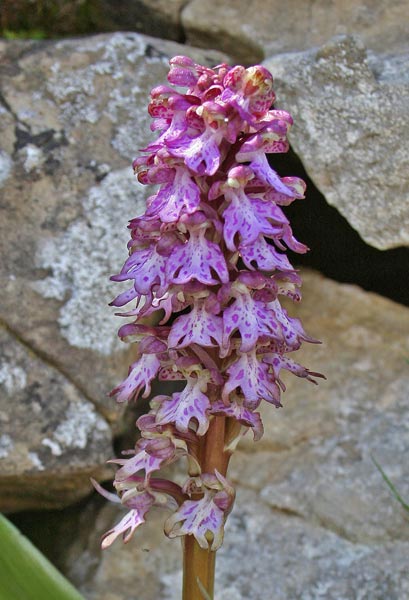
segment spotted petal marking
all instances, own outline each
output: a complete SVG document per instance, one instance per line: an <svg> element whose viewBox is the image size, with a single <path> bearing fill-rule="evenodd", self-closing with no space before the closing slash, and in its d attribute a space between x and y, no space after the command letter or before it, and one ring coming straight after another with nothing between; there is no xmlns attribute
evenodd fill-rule
<svg viewBox="0 0 409 600"><path fill-rule="evenodd" d="M204 496L199 500L186 500L175 513L168 518L165 524L165 533L171 538L190 534L194 536L201 548L216 551L222 545L224 533L224 524L234 502L234 490L222 476L216 471L217 481L214 475L209 476L210 483L209 487L205 484L203 488ZM213 538L210 544L208 540L209 533ZM216 480L215 484L212 480Z"/></svg>
<svg viewBox="0 0 409 600"><path fill-rule="evenodd" d="M240 354L238 358L227 370L229 378L223 389L222 396L223 400L228 401L229 394L240 387L245 398L244 405L252 409L256 408L263 399L277 406L281 406L280 399L280 391L279 387L273 378L269 373L269 367L258 359L256 353L255 348L252 351Z"/></svg>
<svg viewBox="0 0 409 600"><path fill-rule="evenodd" d="M226 404L223 401L219 400L212 403L210 413L217 415L222 415L234 418L244 426L252 428L253 432L254 441L260 440L263 435L264 431L260 413L254 412L248 408L234 400Z"/></svg>
<svg viewBox="0 0 409 600"><path fill-rule="evenodd" d="M145 522L145 515L153 505L155 501L155 497L150 493L145 491L132 499L132 501L128 501L128 506L132 505L132 510L129 511L117 525L104 534L101 546L104 550L111 545L118 536L122 534L124 543L129 542L135 531L141 524Z"/></svg>
<svg viewBox="0 0 409 600"><path fill-rule="evenodd" d="M111 277L111 280L118 282L133 280L133 287L137 294L148 295L154 285L158 285L161 289L166 287L165 267L166 263L166 257L162 256L157 253L155 244L151 244L149 247L134 251L128 258L119 274ZM126 295L122 294L116 298L112 304L116 306L121 306L125 304L129 301ZM129 298L135 297L134 292L131 290Z"/></svg>
<svg viewBox="0 0 409 600"><path fill-rule="evenodd" d="M162 187L151 202L146 214L150 216L159 216L162 221L166 223L174 222L178 220L182 212L185 211L189 214L193 213L199 205L200 201L200 192L198 187L193 180L190 174L186 169L180 167L175 169L175 175L173 180Z"/></svg>
<svg viewBox="0 0 409 600"><path fill-rule="evenodd" d="M268 213L264 214L261 212L259 204L262 206L267 203L249 198L241 188L235 192L231 192L227 195L231 201L229 205L223 213L223 217L225 222L223 231L225 242L230 251L234 251L238 248L236 240L239 239L241 244L251 244L262 234L273 237L277 231L277 227L273 227L266 217L272 216Z"/></svg>
<svg viewBox="0 0 409 600"><path fill-rule="evenodd" d="M219 146L223 137L223 132L213 129L208 125L204 132L192 139L187 136L183 137L175 143L168 144L168 150L171 155L183 158L186 165L193 173L200 175L214 175L219 168L221 157Z"/></svg>
<svg viewBox="0 0 409 600"><path fill-rule="evenodd" d="M184 284L194 279L200 281L201 283L213 285L221 282L226 283L229 278L226 262L220 249L217 244L206 239L204 229L200 229L191 231L189 239L183 246L177 246L171 255L168 259L166 268L169 279L172 283ZM214 277L213 273L217 275L218 279Z"/></svg>
<svg viewBox="0 0 409 600"><path fill-rule="evenodd" d="M176 456L176 449L171 439L167 437L149 439L141 439L137 444L135 455L130 458L124 458L114 459L109 462L121 465L121 468L115 473L115 483L124 481L140 471L144 470L146 480L148 480L151 474L159 469L166 464L168 464L174 460Z"/></svg>
<svg viewBox="0 0 409 600"><path fill-rule="evenodd" d="M273 271L277 270L286 271L293 271L293 268L286 255L277 251L273 245L267 243L264 237L260 235L253 243L248 245L240 244L239 251L244 263L249 270L254 270L255 268L252 263L254 262L257 268L263 271Z"/></svg>
<svg viewBox="0 0 409 600"><path fill-rule="evenodd" d="M151 382L156 376L161 366L160 362L155 354L143 354L140 358L131 365L129 372L128 377L110 393L111 397L115 395L118 402L122 402L133 399L137 399L142 389L144 389L143 398L148 397L151 391Z"/></svg>
<svg viewBox="0 0 409 600"><path fill-rule="evenodd" d="M178 317L173 324L168 339L169 347L183 348L189 346L194 343L207 347L211 347L217 345L221 346L222 336L222 318L207 312L204 301L195 301L190 313Z"/></svg>
<svg viewBox="0 0 409 600"><path fill-rule="evenodd" d="M174 393L171 398L165 396L159 405L156 415L156 422L161 425L169 423L173 423L178 430L182 432L187 432L192 421L196 422L197 426L196 432L198 436L203 436L207 431L209 424L208 412L210 407L210 402L205 392L208 385L200 379L188 378L186 386L182 392Z"/></svg>

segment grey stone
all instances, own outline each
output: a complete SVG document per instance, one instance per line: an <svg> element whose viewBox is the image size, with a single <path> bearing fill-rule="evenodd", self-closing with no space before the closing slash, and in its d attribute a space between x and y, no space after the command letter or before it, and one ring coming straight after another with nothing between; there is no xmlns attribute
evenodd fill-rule
<svg viewBox="0 0 409 600"><path fill-rule="evenodd" d="M99 479L107 476L107 470L103 465L112 450L110 427L104 418L96 412L95 407L59 372L36 356L4 328L0 329L0 511L13 511L36 508L60 508L78 500L91 492L90 475Z"/></svg>
<svg viewBox="0 0 409 600"><path fill-rule="evenodd" d="M117 34L71 40L40 42L0 42L1 68L1 140L0 169L1 219L0 252L3 258L0 268L1 288L0 319L32 349L65 374L87 398L99 406L109 420L115 422L119 414L114 402L105 395L123 378L132 359L133 349L117 341L116 331L121 323L107 305L121 290L120 286L109 282L109 276L119 271L126 257L127 221L143 211L145 197L152 192L135 183L130 162L151 136L147 107L150 88L166 81L169 57L185 52L199 62L217 64L225 59L220 53L194 49L132 33Z"/></svg>
<svg viewBox="0 0 409 600"><path fill-rule="evenodd" d="M403 458L409 450L408 400L409 312L407 308L349 285L340 285L307 272L304 276L304 298L299 307L291 307L291 313L301 318L308 332L324 342L319 346L308 345L298 352L297 360L312 369L325 373L328 379L316 387L290 376L285 379L287 390L283 396L284 409L272 410L268 405L262 410L267 434L256 446L247 438L234 459L231 472L233 477L260 491L261 496L272 508L298 515L317 525L321 525L354 542L377 543L400 539L409 540L409 525L399 504L393 500L372 459L377 460L405 498L409 499L409 466Z"/></svg>
<svg viewBox="0 0 409 600"><path fill-rule="evenodd" d="M409 595L406 558L409 550L409 522L403 509L393 497L371 459L371 455L378 461L404 498L409 501L409 468L406 458L409 448L408 405L409 309L350 285L340 285L311 272L304 271L304 298L299 306L288 306L289 314L301 318L307 332L323 340L321 345L306 345L294 358L311 369L324 372L328 378L317 386L288 374L282 410L266 404L262 410L266 433L260 442L253 443L251 434L244 438L233 458L228 474L237 487L237 500L226 526L225 541L217 556L216 599L221 600L318 600L401 600ZM89 600L131 600L135 589L140 591L141 600L177 600L180 596L181 577L180 544L165 539L162 530L165 514L159 512L150 516L148 527L142 526L127 547L118 541L100 555L94 541L122 517L122 511L106 505L98 515L94 534L72 562L70 576ZM80 572L74 565L92 562L97 552L98 560L92 571Z"/></svg>
<svg viewBox="0 0 409 600"><path fill-rule="evenodd" d="M210 0L205 3L200 0L191 0L182 11L182 23L188 42L196 46L214 47L230 54L236 61L248 64L257 62L273 54L297 50L304 50L322 44L335 35L344 34L358 34L371 49L384 53L400 52L408 46L409 38L407 23L409 16L409 7L406 0L364 0L358 3L353 0L333 0L329 3L325 0L291 0L284 3L277 0L256 0L250 3L243 0L230 0L226 2Z"/></svg>
<svg viewBox="0 0 409 600"><path fill-rule="evenodd" d="M335 206L367 243L379 249L386 249L409 244L409 82L408 73L409 55L386 58L372 53L368 59L366 51L359 41L351 37L340 37L332 40L317 50L279 55L264 62L274 75L278 106L285 108L293 115L295 123L290 136L292 146L301 159L309 175L330 204Z"/></svg>
<svg viewBox="0 0 409 600"><path fill-rule="evenodd" d="M399 600L407 597L409 590L406 559L409 542L400 542L368 545L351 543L322 527L314 527L297 517L269 509L252 490L239 490L239 496L226 528L225 542L217 556L215 596L218 600L264 600L268 599L281 600L353 600ZM161 577L164 584L163 600L180 600L181 571ZM143 600L152 600L149 596ZM130 594L126 599L132 600Z"/></svg>

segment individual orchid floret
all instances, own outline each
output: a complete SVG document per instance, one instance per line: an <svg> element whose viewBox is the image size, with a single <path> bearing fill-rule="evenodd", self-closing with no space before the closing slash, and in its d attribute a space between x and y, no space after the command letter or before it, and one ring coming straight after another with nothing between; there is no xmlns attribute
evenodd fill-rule
<svg viewBox="0 0 409 600"><path fill-rule="evenodd" d="M202 376L198 378L189 378L183 391L175 393L171 397L165 396L158 396L152 401L151 405L154 409L156 414L156 422L161 425L169 423L173 423L178 431L182 432L186 432L195 427L197 436L203 436L207 431L209 424L209 418L208 413L211 406L209 398L206 394L207 386L206 376Z"/></svg>
<svg viewBox="0 0 409 600"><path fill-rule="evenodd" d="M188 480L184 488L189 495L201 493L203 497L199 500L186 500L175 513L168 518L165 524L165 532L171 538L187 535L193 535L201 548L208 549L215 551L221 546L224 534L224 523L233 506L235 495L234 489L231 485L216 469L215 474L205 473L194 480Z"/></svg>
<svg viewBox="0 0 409 600"><path fill-rule="evenodd" d="M222 340L222 318L216 315L210 308L208 299L193 299L193 305L189 313L178 317L175 321L170 331L168 341L170 346L176 348L182 348L190 345L194 343L203 346L221 346Z"/></svg>
<svg viewBox="0 0 409 600"><path fill-rule="evenodd" d="M149 483L148 482L152 473L169 464L178 458L176 445L170 437L162 436L151 439L147 439L141 438L137 443L134 455L130 458L118 459L114 459L109 462L122 466L116 473L115 482L120 482L143 470L145 474L145 483Z"/></svg>
<svg viewBox="0 0 409 600"><path fill-rule="evenodd" d="M273 90L273 79L271 73L263 66L257 65L246 69L241 66L232 67L226 75L223 82L225 88L221 96L222 100L237 109L242 119L251 123L264 117L275 100L275 94Z"/></svg>
<svg viewBox="0 0 409 600"><path fill-rule="evenodd" d="M250 427L252 429L254 441L258 441L262 438L264 431L263 425L260 414L251 410L244 405L244 396L240 396L237 394L230 394L230 398L227 404L221 400L217 400L212 403L210 413L216 415L223 415L227 417L233 418L242 425L245 430L245 434Z"/></svg>
<svg viewBox="0 0 409 600"><path fill-rule="evenodd" d="M145 515L152 507L155 503L155 496L146 491L142 493L128 501L128 506L132 508L123 518L120 522L111 529L105 533L102 539L102 548L104 549L110 546L118 536L122 535L124 543L129 542L135 531L141 524L145 522Z"/></svg>
<svg viewBox="0 0 409 600"><path fill-rule="evenodd" d="M210 222L206 221L191 226L187 241L182 245L177 246L169 257L166 264L166 270L168 279L171 283L178 284L185 284L194 279L204 284L213 285L227 282L229 278L227 264L222 252L217 244L211 241L206 238L206 233L210 226Z"/></svg>
<svg viewBox="0 0 409 600"><path fill-rule="evenodd" d="M231 392L240 389L245 399L244 402L245 406L253 409L257 408L261 401L264 400L273 404L277 407L281 407L280 396L280 389L267 364L263 363L258 356L255 348L248 352L240 353L237 359L228 367L227 372L229 377L223 389L222 395L222 399L227 401Z"/></svg>
<svg viewBox="0 0 409 600"><path fill-rule="evenodd" d="M194 213L199 206L200 202L200 191L189 172L181 166L173 168L174 177L152 198L146 212L146 216L152 216L159 217L163 223L168 223L177 222L181 214L185 212L188 214Z"/></svg>
<svg viewBox="0 0 409 600"><path fill-rule="evenodd" d="M129 372L128 377L112 391L110 395L115 395L118 402L122 402L133 399L137 399L141 391L144 390L143 397L148 397L151 390L151 382L156 376L161 366L161 363L155 354L143 354L138 360L131 365Z"/></svg>

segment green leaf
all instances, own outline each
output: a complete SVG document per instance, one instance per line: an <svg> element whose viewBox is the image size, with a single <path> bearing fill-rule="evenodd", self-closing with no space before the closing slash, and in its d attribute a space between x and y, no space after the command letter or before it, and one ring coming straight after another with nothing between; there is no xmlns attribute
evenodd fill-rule
<svg viewBox="0 0 409 600"><path fill-rule="evenodd" d="M75 589L28 539L19 532L17 528L8 521L4 516L0 515L0 600L85 600Z"/></svg>
<svg viewBox="0 0 409 600"><path fill-rule="evenodd" d="M380 473L382 477L388 486L392 494L395 498L408 513L409 511L409 504L406 503L400 495L396 488L387 476L382 468L376 460L372 454L371 458L374 464Z"/></svg>

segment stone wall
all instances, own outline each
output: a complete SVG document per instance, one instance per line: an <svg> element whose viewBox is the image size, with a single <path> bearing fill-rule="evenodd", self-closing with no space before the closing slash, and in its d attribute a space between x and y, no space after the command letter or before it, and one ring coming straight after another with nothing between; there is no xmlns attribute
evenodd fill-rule
<svg viewBox="0 0 409 600"><path fill-rule="evenodd" d="M119 543L101 555L98 538L118 517L116 509L91 497L90 475L102 481L110 477L105 463L134 417L115 405L106 393L123 378L133 352L116 339L118 323L107 304L119 290L108 279L124 262L128 220L142 211L147 192L135 183L130 163L151 134L146 107L150 88L165 81L168 58L183 53L203 63L264 61L276 79L277 105L293 113L292 150L306 171L311 198L318 193L373 252L365 267L382 279L389 298L408 299L409 236L408 119L409 110L408 5L402 1L330 2L256 2L138 1L38 2L27 20L27 1L5 2L1 9L1 27L10 31L37 29L49 36L121 30L129 32L53 40L0 40L0 277L0 504L3 511L38 510L35 519L24 512L13 518L34 536L34 521L48 527L51 509L70 507L58 517L54 543L44 548L90 600L132 600L137 589L140 600L178 599L180 583L179 545L163 537L159 513L128 549ZM305 269L304 301L290 312L302 318L308 332L324 341L322 347L304 350L305 363L328 376L318 387L289 379L283 409L265 411L266 434L257 445L245 439L232 464L231 475L238 488L238 500L227 528L225 544L219 554L217 600L266 599L265 589L272 589L274 600L352 599L381 600L409 597L406 557L409 549L409 527L402 508L391 496L371 458L379 461L405 498L409 498L407 453L409 449L408 406L409 308L352 285L344 285ZM310 246L331 256L331 244L340 248L331 275L343 271L342 235L331 241L331 226L317 212ZM303 240L303 222L296 234ZM71 505L89 496L74 510Z"/></svg>

